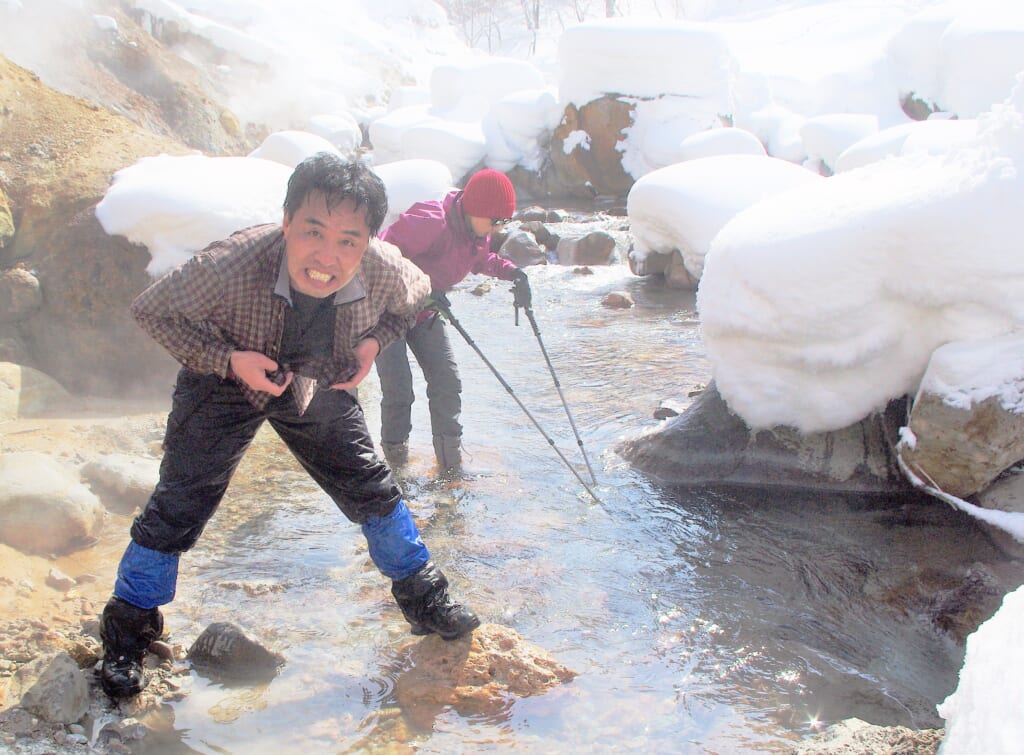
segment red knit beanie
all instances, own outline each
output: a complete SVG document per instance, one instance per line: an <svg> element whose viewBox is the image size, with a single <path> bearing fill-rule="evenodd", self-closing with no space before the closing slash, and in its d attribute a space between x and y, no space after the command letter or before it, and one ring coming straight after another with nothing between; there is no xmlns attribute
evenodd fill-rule
<svg viewBox="0 0 1024 755"><path fill-rule="evenodd" d="M504 173L493 169L483 169L474 174L466 184L462 197L463 210L467 216L497 219L511 218L515 211L516 199L513 184Z"/></svg>

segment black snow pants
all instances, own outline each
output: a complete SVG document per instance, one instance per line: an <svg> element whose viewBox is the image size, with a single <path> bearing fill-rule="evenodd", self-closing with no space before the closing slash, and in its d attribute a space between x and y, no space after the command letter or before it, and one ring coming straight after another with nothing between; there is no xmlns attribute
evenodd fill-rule
<svg viewBox="0 0 1024 755"><path fill-rule="evenodd" d="M243 455L263 422L268 420L291 452L348 519L361 525L371 517L388 515L402 498L388 466L376 456L360 404L346 391L319 389L304 414L300 416L290 389L260 410L249 403L234 381L181 369L179 373L167 425L159 482L143 512L132 522L131 539L143 547L170 554L187 551L196 543L209 519L214 514Z"/></svg>

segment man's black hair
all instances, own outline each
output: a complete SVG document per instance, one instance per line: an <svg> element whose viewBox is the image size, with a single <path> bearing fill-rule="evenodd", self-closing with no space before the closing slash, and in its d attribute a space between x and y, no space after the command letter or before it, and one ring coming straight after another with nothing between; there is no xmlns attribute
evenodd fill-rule
<svg viewBox="0 0 1024 755"><path fill-rule="evenodd" d="M285 211L291 219L310 194L317 193L324 195L328 211L332 210L346 200L354 202L356 208L365 207L366 220L371 236L376 236L386 216L388 206L386 189L382 181L369 167L358 161L348 161L332 153L319 152L299 163L289 179L284 204Z"/></svg>

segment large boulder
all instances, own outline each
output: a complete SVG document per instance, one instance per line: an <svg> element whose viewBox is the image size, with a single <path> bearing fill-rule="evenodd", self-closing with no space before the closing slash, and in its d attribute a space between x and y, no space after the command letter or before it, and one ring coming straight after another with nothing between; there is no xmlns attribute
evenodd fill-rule
<svg viewBox="0 0 1024 755"><path fill-rule="evenodd" d="M84 465L81 470L81 476L98 496L108 510L128 514L145 505L159 480L160 459L152 457L143 457L118 453L101 455Z"/></svg>
<svg viewBox="0 0 1024 755"><path fill-rule="evenodd" d="M909 472L930 486L961 499L981 492L1012 465L1024 458L1024 401L1022 397L1022 375L1024 371L1024 335L1009 334L993 338L948 342L933 351L917 392L898 450Z"/></svg>
<svg viewBox="0 0 1024 755"><path fill-rule="evenodd" d="M981 492L1009 467L1024 458L1024 416L1006 408L998 397L991 397L968 408L953 406L945 402L943 396L921 391L915 400L908 425L916 441L901 447L901 456L912 471L933 486L949 494L962 498Z"/></svg>
<svg viewBox="0 0 1024 755"><path fill-rule="evenodd" d="M730 221L745 209L767 198L806 183L825 181L823 177L791 162L763 155L739 154L724 154L683 161L653 171L639 178L629 193L627 206L634 242L630 263L631 270L640 276L664 272L671 287L694 290L703 273L706 257L716 236ZM724 133L734 129L717 129Z"/></svg>
<svg viewBox="0 0 1024 755"><path fill-rule="evenodd" d="M0 361L0 421L10 420L38 415L70 398L66 389L46 374L32 368L9 362Z"/></svg>
<svg viewBox="0 0 1024 755"><path fill-rule="evenodd" d="M87 547L95 542L105 519L105 511L95 495L80 483L76 473L48 455L32 452L18 452L0 455L0 477L4 482L0 492L0 540L24 553L33 554L63 554Z"/></svg>
<svg viewBox="0 0 1024 755"><path fill-rule="evenodd" d="M576 238L563 238L558 242L556 250L559 265L609 265L616 261L617 257L615 237L604 231L592 231L583 236Z"/></svg>
<svg viewBox="0 0 1024 755"><path fill-rule="evenodd" d="M176 140L148 132L125 118L44 86L36 75L0 56L0 99L5 108L0 121L0 143L9 159L4 162L7 192L18 226L13 241L0 249L0 267L15 268L20 263L33 271L42 295L41 306L17 324L35 365L71 390L119 397L135 386L140 376L162 371L161 378L171 374L170 360L132 323L128 309L132 298L151 282L145 268L149 258L146 250L105 234L93 215L93 208L104 195L113 174L144 156L166 153L185 154L190 150ZM163 389L171 381L162 378Z"/></svg>
<svg viewBox="0 0 1024 755"><path fill-rule="evenodd" d="M578 108L571 104L566 108L562 121L553 133L550 152L551 168L565 194L588 199L598 195L626 196L635 181L622 166L622 154L619 147L624 138L624 130L633 124L634 105L614 95L605 95Z"/></svg>
<svg viewBox="0 0 1024 755"><path fill-rule="evenodd" d="M639 470L663 482L678 485L733 485L871 493L888 493L911 490L912 486L902 477L892 449L905 409L905 402L894 401L885 412L874 414L852 426L834 432L803 434L792 428L782 427L753 432L740 417L731 411L712 382L682 414L665 421L655 428L620 443L616 451Z"/></svg>
<svg viewBox="0 0 1024 755"><path fill-rule="evenodd" d="M531 265L547 263L547 255L545 250L539 243L533 234L523 230L518 230L509 234L500 249L501 256L509 259L521 268Z"/></svg>
<svg viewBox="0 0 1024 755"><path fill-rule="evenodd" d="M96 218L93 204L79 213L61 219L48 235L45 243L34 248L31 261L43 288L45 305L21 325L21 331L30 345L38 368L56 378L73 393L103 396L137 396L168 392L178 365L172 358L135 323L130 314L130 301L153 281L145 269L151 258L145 247L129 243L124 237L107 235Z"/></svg>

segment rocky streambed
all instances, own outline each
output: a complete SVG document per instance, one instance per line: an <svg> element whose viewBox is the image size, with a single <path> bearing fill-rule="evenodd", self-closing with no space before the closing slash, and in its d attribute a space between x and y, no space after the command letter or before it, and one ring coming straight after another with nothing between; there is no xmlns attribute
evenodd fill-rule
<svg viewBox="0 0 1024 755"><path fill-rule="evenodd" d="M159 752L182 745L173 734L174 708L191 694L197 671L187 652L196 637L169 636L152 648L146 660L151 683L139 697L116 705L101 692L96 673L101 654L97 619L111 587L134 507L123 499L107 516L94 544L67 555L27 554L0 544L0 749L10 753ZM396 657L395 709L383 708L372 731L356 750L383 746L413 752L417 738L441 710L453 709L466 716L486 716L504 708L513 699L571 689L576 672L508 627L486 623L469 642L444 643L436 638L409 638ZM55 407L48 415L0 424L0 454L43 454L70 466L86 464L98 456L129 453L141 458L156 458L165 412L159 404L122 406L107 400L78 400ZM942 731L873 726L850 719L791 749L792 753L935 753ZM261 433L251 453L257 456L277 443L272 435ZM121 496L142 496L125 483ZM230 674L230 659L213 674ZM240 713L222 710L214 715L236 716Z"/></svg>

